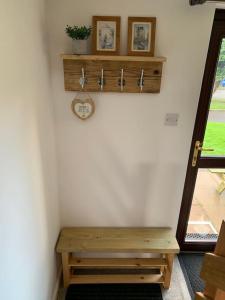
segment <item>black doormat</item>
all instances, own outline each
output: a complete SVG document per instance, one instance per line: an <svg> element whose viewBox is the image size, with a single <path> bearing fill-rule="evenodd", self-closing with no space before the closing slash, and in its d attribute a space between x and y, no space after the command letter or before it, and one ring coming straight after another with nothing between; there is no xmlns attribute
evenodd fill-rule
<svg viewBox="0 0 225 300"><path fill-rule="evenodd" d="M200 253L182 253L178 255L178 257L180 264L182 270L192 299L195 299L195 293L198 292L202 292L204 289L204 283L200 277L200 273L204 256L204 254Z"/></svg>
<svg viewBox="0 0 225 300"><path fill-rule="evenodd" d="M161 292L160 284L91 284L79 285L70 285L67 291L66 300L163 300Z"/></svg>

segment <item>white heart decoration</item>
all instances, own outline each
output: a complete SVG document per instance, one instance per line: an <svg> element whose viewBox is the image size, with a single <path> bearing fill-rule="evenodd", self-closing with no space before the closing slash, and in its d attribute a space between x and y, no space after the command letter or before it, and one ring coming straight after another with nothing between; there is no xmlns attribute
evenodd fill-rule
<svg viewBox="0 0 225 300"><path fill-rule="evenodd" d="M72 103L72 110L76 116L82 120L85 120L92 116L95 110L95 106L93 101L91 98L83 99L75 98Z"/></svg>

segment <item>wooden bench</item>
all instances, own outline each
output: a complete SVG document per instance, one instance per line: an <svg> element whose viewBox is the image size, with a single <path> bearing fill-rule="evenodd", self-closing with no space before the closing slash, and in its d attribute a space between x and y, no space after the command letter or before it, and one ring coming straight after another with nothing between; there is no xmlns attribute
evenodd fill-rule
<svg viewBox="0 0 225 300"><path fill-rule="evenodd" d="M127 228L77 227L75 228L63 228L60 234L56 249L62 256L64 287L67 288L69 284L80 284L87 283L91 284L102 283L158 283L162 284L164 288L169 288L170 284L174 255L179 252L179 246L170 228ZM158 254L159 258L79 258L73 255L77 253L81 254L88 253L108 253L112 254L119 253L132 253L136 255L145 253ZM92 269L97 270L105 269L114 271L118 269L127 270L127 274L82 274L76 274L76 269ZM141 271L136 274L129 274L129 270ZM149 270L150 274L146 274L146 270ZM145 272L141 273L143 269Z"/></svg>
<svg viewBox="0 0 225 300"><path fill-rule="evenodd" d="M225 300L225 221L223 221L222 224L214 252L214 254L210 253L207 253L204 258L201 271L200 276L205 282L205 288L202 294L201 292L196 294L196 300Z"/></svg>

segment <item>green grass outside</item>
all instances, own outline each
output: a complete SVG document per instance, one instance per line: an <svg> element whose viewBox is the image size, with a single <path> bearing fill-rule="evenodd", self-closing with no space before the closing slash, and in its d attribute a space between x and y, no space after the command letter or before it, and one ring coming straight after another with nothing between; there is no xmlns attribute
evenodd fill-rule
<svg viewBox="0 0 225 300"><path fill-rule="evenodd" d="M213 148L214 150L213 152L209 151L202 151L202 156L210 155L211 156L225 156L225 123L212 122L208 122L204 139L204 148Z"/></svg>
<svg viewBox="0 0 225 300"><path fill-rule="evenodd" d="M216 99L212 99L210 107L210 110L225 110L225 101L223 101Z"/></svg>

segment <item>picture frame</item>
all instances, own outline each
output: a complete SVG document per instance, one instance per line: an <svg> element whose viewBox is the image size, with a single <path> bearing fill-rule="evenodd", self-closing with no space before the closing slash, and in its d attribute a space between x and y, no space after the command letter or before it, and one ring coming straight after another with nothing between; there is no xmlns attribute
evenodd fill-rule
<svg viewBox="0 0 225 300"><path fill-rule="evenodd" d="M156 18L154 17L128 17L128 55L137 56L154 56L155 46L155 42L156 22Z"/></svg>
<svg viewBox="0 0 225 300"><path fill-rule="evenodd" d="M118 16L93 16L92 23L93 30L92 39L92 54L107 55L119 55L120 51L120 36L121 18Z"/></svg>

